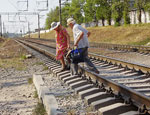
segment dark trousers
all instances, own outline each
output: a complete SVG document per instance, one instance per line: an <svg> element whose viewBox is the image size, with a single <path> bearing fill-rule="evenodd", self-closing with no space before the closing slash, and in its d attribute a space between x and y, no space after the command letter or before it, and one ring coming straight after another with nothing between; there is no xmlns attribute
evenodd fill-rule
<svg viewBox="0 0 150 115"><path fill-rule="evenodd" d="M86 47L87 48L82 48L83 52L83 56L84 62L88 68L92 71L98 71L96 67L94 65L90 60L88 57L88 48ZM71 71L72 75L77 75L78 73L78 64L74 63L71 63Z"/></svg>

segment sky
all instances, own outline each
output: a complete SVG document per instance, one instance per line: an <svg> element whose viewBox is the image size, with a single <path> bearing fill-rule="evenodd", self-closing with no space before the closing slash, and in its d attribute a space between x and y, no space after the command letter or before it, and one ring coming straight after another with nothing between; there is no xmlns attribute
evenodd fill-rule
<svg viewBox="0 0 150 115"><path fill-rule="evenodd" d="M21 29L24 33L28 31L28 21L30 26L29 26L31 31L32 31L38 28L38 20L37 15L28 15L24 16L6 15L2 15L2 22L5 28L5 31L11 33L19 33ZM45 9L46 7L46 2L47 0L0 0L0 13L2 12L6 13L7 12L17 12L21 10L22 10L22 12L37 12L39 8L40 9ZM50 10L55 8L55 7L59 5L59 0L48 0L48 9L47 11L41 11L40 14L40 26L41 28L44 27L45 23L46 15ZM27 2L25 1L28 1L28 11L23 11L23 10L27 9ZM39 1L43 1L41 2L39 4Z"/></svg>

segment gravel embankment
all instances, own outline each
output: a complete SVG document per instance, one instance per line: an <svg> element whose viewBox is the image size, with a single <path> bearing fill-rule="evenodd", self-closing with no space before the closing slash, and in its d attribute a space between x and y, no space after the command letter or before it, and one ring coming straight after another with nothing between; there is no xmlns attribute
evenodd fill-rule
<svg viewBox="0 0 150 115"><path fill-rule="evenodd" d="M34 96L35 88L33 84L32 85L28 83L28 79L31 78L33 74L38 74L43 73L45 84L49 87L50 91L50 93L53 93L56 97L58 103L59 109L59 111L63 112L63 115L70 114L75 114L84 115L87 113L94 115L97 115L97 111L93 112L89 106L84 104L83 100L82 100L76 95L74 93L69 87L64 84L56 77L52 76L43 64L44 61L50 60L46 57L30 49L27 50L31 52L35 55L31 58L23 60L26 68L27 69L19 71L12 67L12 68L5 69L0 67L0 74L1 72L0 79L0 106L0 115L30 115L32 114L34 109L38 102L38 101Z"/></svg>
<svg viewBox="0 0 150 115"><path fill-rule="evenodd" d="M42 72L44 67L43 65L37 65L36 63L41 61L35 58L30 58L32 59L26 59L25 62L26 70L22 71L19 71L14 68L4 69L5 68L0 68L0 74L1 72L0 79L0 115L31 115L38 101L36 97L35 99L34 96L35 88L33 84L29 84L28 81L29 78L32 78L33 73Z"/></svg>
<svg viewBox="0 0 150 115"><path fill-rule="evenodd" d="M90 48L90 50L88 51L94 52L101 55L108 56L114 58L115 58L126 61L133 63L140 64L142 64L146 66L150 67L150 55L148 56L149 55L144 55L137 53L132 52L128 52L118 51L112 50L101 48Z"/></svg>

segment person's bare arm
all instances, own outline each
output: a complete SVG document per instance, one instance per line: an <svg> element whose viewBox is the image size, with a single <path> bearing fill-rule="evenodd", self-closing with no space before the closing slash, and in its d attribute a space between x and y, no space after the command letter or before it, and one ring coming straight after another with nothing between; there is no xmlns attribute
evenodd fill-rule
<svg viewBox="0 0 150 115"><path fill-rule="evenodd" d="M88 32L87 35L88 38L91 34L91 32Z"/></svg>
<svg viewBox="0 0 150 115"><path fill-rule="evenodd" d="M62 33L66 36L67 40L67 46L68 44L67 48L69 49L70 47L70 35L66 32Z"/></svg>

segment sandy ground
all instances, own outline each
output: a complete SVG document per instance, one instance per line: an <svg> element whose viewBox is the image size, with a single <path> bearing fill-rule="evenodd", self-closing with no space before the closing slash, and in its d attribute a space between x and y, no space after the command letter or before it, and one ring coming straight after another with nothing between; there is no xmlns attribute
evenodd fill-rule
<svg viewBox="0 0 150 115"><path fill-rule="evenodd" d="M32 114L34 109L38 102L38 98L34 98L35 92L35 88L33 84L29 84L28 81L29 78L32 78L32 75L38 72L44 71L43 70L44 66L41 64L36 64L39 63L39 60L33 57L32 58L23 60L21 60L21 63L23 63L25 67L25 69L21 70L17 70L13 65L8 67L9 68L1 67L0 65L0 115L30 115ZM0 46L0 60L7 59L11 59L20 55L20 53L28 54L28 52L20 46L13 41L7 41L7 42Z"/></svg>

